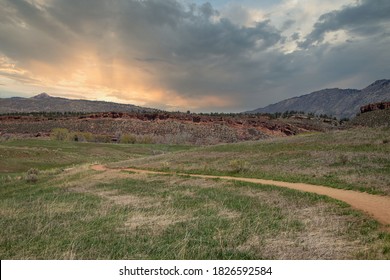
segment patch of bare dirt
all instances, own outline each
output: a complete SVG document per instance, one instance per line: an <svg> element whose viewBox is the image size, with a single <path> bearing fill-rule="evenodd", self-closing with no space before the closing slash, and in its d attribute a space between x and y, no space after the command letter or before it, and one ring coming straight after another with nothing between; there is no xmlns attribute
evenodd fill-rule
<svg viewBox="0 0 390 280"><path fill-rule="evenodd" d="M91 168L92 169L96 171L104 171L108 169L103 165L95 164L97 165L92 165Z"/></svg>

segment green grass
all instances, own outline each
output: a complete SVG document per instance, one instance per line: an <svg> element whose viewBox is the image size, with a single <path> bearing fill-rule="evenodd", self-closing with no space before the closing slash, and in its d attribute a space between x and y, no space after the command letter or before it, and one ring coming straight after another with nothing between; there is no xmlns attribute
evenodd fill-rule
<svg viewBox="0 0 390 280"><path fill-rule="evenodd" d="M145 144L112 144L90 143L84 143L60 141L48 140L21 139L9 141L0 142L0 174L24 172L30 168L45 169L64 167L82 163L101 162L105 163L110 162L159 154L168 153L181 150L187 150L191 146L181 145Z"/></svg>
<svg viewBox="0 0 390 280"><path fill-rule="evenodd" d="M313 134L271 140L196 148L188 146L135 144L128 145L66 142L30 139L0 142L0 259L390 259L390 234L383 232L379 224L362 213L352 210L348 205L322 196L269 186L219 180L167 175L144 175L116 170L101 172L89 170L89 164L96 162L113 166L129 166L168 171L263 178L312 183L389 194L390 178L389 143L382 139L390 139L390 129L376 128ZM38 168L37 182L27 182L26 175L30 168Z"/></svg>
<svg viewBox="0 0 390 280"><path fill-rule="evenodd" d="M341 131L305 135L254 142L220 145L198 148L173 154L162 155L139 160L135 159L114 164L112 166L126 166L176 172L262 178L293 182L305 182L339 188L358 190L376 194L390 194L390 144L382 139L390 139L390 130L386 128L360 128Z"/></svg>
<svg viewBox="0 0 390 280"><path fill-rule="evenodd" d="M161 176L153 175L141 178L136 174L129 174L117 171L111 174L82 170L71 175L65 171L59 173L41 172L38 184L30 184L16 179L0 187L0 225L2 229L0 240L0 259L339 259L352 258L363 259L390 258L390 235L379 230L378 224L344 204L322 196L273 187L237 182L188 178L181 176ZM113 177L105 182L101 177ZM120 176L126 176L120 179L111 179Z"/></svg>

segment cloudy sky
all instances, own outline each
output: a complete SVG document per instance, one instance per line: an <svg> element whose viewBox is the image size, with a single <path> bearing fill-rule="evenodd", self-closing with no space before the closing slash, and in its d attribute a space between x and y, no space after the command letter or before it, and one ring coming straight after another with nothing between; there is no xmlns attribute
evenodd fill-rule
<svg viewBox="0 0 390 280"><path fill-rule="evenodd" d="M21 96L28 97L44 92L60 97L113 101L171 110L212 111L238 112L257 108L291 97L330 87L351 88L363 88L377 79L390 78L390 0L218 0L206 2L199 0L0 0L0 97Z"/></svg>

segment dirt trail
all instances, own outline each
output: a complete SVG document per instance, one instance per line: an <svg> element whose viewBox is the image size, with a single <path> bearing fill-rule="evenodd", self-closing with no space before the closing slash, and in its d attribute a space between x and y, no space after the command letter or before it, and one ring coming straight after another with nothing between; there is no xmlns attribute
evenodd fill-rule
<svg viewBox="0 0 390 280"><path fill-rule="evenodd" d="M279 181L250 178L223 176L204 175L192 174L174 173L153 171L130 168L124 168L123 170L147 174L167 174L184 175L193 177L214 179L218 178L220 179L241 181L288 188L328 196L347 203L354 208L367 213L382 224L387 226L387 230L390 230L390 197L382 196L348 190L338 189L323 186L300 183L292 183ZM98 171L108 170L107 167L100 165L93 165L91 168Z"/></svg>

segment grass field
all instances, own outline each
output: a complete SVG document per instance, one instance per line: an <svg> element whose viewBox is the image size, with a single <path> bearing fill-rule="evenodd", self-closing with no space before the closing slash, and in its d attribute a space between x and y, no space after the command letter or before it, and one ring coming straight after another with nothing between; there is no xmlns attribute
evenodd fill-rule
<svg viewBox="0 0 390 280"><path fill-rule="evenodd" d="M304 182L329 186L339 188L352 189L377 194L383 194L390 195L390 128L357 128L348 130L336 131L327 133L305 134L293 137L278 138L255 142L247 142L235 144L227 144L204 147L190 150L175 154L160 155L144 159L134 159L110 165L114 167L132 167L168 171L203 174L222 175L271 179L292 182Z"/></svg>
<svg viewBox="0 0 390 280"><path fill-rule="evenodd" d="M101 162L105 163L154 155L175 152L173 151L185 150L191 148L190 146L181 145L145 144L121 145L96 143L84 143L63 141L45 140L26 139L22 140L13 140L0 142L0 174L16 173L26 171L30 168L47 169L58 167L65 167L84 163Z"/></svg>
<svg viewBox="0 0 390 280"><path fill-rule="evenodd" d="M157 145L130 145L79 143L38 140L14 140L0 143L0 226L2 230L0 237L0 259L390 259L390 234L382 231L380 225L364 214L351 209L348 205L323 196L274 187L212 179L192 178L188 176L135 174L118 170L92 171L89 164L96 163L166 170L273 178L319 182L323 184L360 189L388 194L389 180L389 129L361 129L256 142L195 148L187 146ZM36 182L27 182L26 177L29 168L39 169Z"/></svg>

